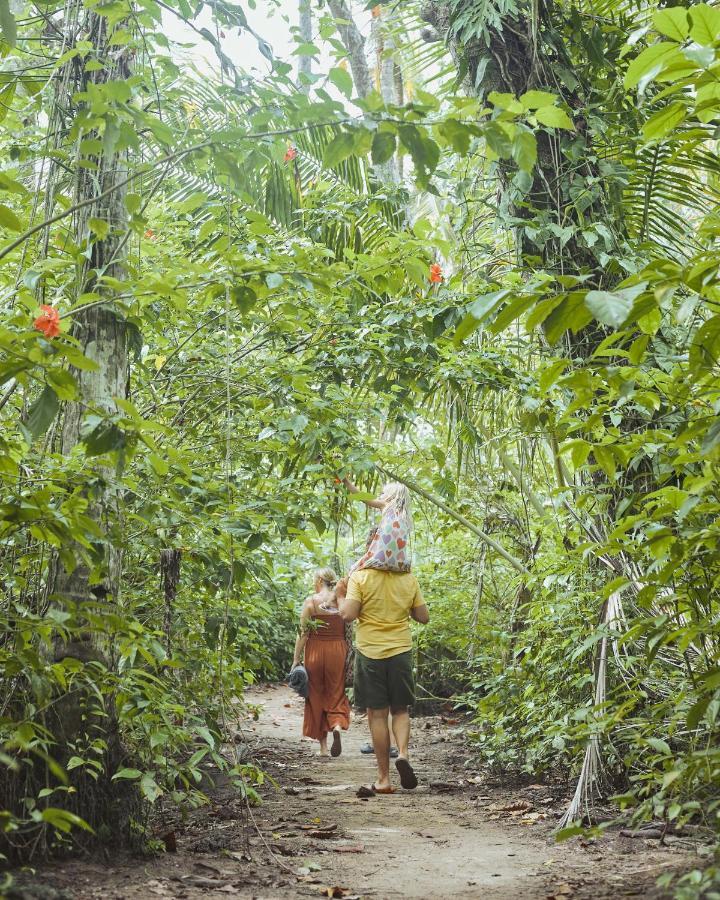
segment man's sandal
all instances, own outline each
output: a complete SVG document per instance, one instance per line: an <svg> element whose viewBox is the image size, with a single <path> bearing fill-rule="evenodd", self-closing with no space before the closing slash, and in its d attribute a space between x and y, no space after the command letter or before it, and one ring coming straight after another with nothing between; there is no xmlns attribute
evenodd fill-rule
<svg viewBox="0 0 720 900"><path fill-rule="evenodd" d="M396 760L395 765L399 775L402 788L410 790L416 788L418 784L418 780L411 765L407 759L401 757Z"/></svg>
<svg viewBox="0 0 720 900"><path fill-rule="evenodd" d="M375 794L387 795L395 793L396 791L395 787L390 786L383 788L378 788L373 782L372 789Z"/></svg>
<svg viewBox="0 0 720 900"><path fill-rule="evenodd" d="M396 793L396 789L391 786L383 788L379 788L374 783L371 785L363 785L357 790L356 795L359 799L368 799L377 795L388 795Z"/></svg>

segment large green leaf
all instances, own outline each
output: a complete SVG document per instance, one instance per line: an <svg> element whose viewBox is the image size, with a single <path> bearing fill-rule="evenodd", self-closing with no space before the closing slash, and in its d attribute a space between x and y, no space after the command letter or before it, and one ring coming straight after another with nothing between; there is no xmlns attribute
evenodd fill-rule
<svg viewBox="0 0 720 900"><path fill-rule="evenodd" d="M660 140L666 137L685 119L686 113L686 107L684 102L680 101L674 101L652 115L643 125L643 135L646 140Z"/></svg>
<svg viewBox="0 0 720 900"><path fill-rule="evenodd" d="M665 66L674 59L683 59L676 43L667 41L655 44L647 48L634 59L629 66L624 81L625 87L629 89L637 86L642 79L646 79L660 73Z"/></svg>
<svg viewBox="0 0 720 900"><path fill-rule="evenodd" d="M14 231L22 231L22 223L18 217L10 208L3 204L0 204L0 225Z"/></svg>
<svg viewBox="0 0 720 900"><path fill-rule="evenodd" d="M585 298L585 304L596 319L615 328L620 327L626 320L632 311L635 298L645 289L644 285L631 288L612 291L589 291Z"/></svg>
<svg viewBox="0 0 720 900"><path fill-rule="evenodd" d="M535 136L531 131L524 129L518 129L512 143L512 157L522 171L531 172L536 164L537 158L537 142Z"/></svg>
<svg viewBox="0 0 720 900"><path fill-rule="evenodd" d="M391 159L395 152L396 146L396 138L393 133L385 131L379 131L374 134L372 142L371 159L376 166L384 163Z"/></svg>
<svg viewBox="0 0 720 900"><path fill-rule="evenodd" d="M4 40L10 47L14 47L17 41L17 27L15 18L10 8L9 0L0 0L0 32Z"/></svg>
<svg viewBox="0 0 720 900"><path fill-rule="evenodd" d="M535 110L534 114L538 121L542 124L550 127L570 130L574 130L575 126L569 116L562 108L553 105L539 108Z"/></svg>
<svg viewBox="0 0 720 900"><path fill-rule="evenodd" d="M656 11L653 15L653 24L656 30L662 34L677 41L683 41L687 37L689 32L688 13L687 9L683 7L671 7Z"/></svg>
<svg viewBox="0 0 720 900"><path fill-rule="evenodd" d="M720 9L715 6L711 6L705 3L701 3L690 6L689 13L691 22L690 37L700 44L706 45L713 44L720 35Z"/></svg>
<svg viewBox="0 0 720 900"><path fill-rule="evenodd" d="M40 395L30 408L26 423L26 427L33 438L36 439L46 432L57 414L59 409L59 402L57 394L50 386L46 385Z"/></svg>

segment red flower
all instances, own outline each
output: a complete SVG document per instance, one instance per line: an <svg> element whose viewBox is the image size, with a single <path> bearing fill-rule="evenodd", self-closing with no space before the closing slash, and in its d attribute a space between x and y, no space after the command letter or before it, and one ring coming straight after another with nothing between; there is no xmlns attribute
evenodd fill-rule
<svg viewBox="0 0 720 900"><path fill-rule="evenodd" d="M150 240L154 240L155 236L155 234L153 230L149 228L145 230L144 235L145 238Z"/></svg>
<svg viewBox="0 0 720 900"><path fill-rule="evenodd" d="M430 266L429 279L431 283L439 283L443 281L443 276L441 266L436 263Z"/></svg>
<svg viewBox="0 0 720 900"><path fill-rule="evenodd" d="M41 314L33 322L34 328L42 332L46 338L53 338L58 336L61 332L60 323L60 316L58 310L49 305L41 305Z"/></svg>
<svg viewBox="0 0 720 900"><path fill-rule="evenodd" d="M297 157L297 151L295 147L289 147L286 152L284 158L284 162L289 162L293 160Z"/></svg>

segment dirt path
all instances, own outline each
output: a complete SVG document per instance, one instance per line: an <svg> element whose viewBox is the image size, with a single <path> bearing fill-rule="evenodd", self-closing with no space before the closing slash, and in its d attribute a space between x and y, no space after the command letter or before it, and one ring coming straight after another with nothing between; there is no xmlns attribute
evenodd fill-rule
<svg viewBox="0 0 720 900"><path fill-rule="evenodd" d="M246 699L260 708L258 720L249 713L240 731L252 756L272 778L260 790L263 800L248 820L246 808L229 785L220 783L213 792L212 803L182 821L177 818L159 824L158 835L168 830L177 850L147 860L112 858L103 862L71 861L43 870L42 880L61 889L55 900L65 897L86 900L163 897L182 898L302 898L326 896L353 898L490 898L494 899L662 897L654 887L655 877L668 868L685 868L696 864L691 846L680 842L662 849L656 841L609 835L597 841L573 841L556 846L550 833L563 807L566 789L532 784L521 787L491 778L471 766L461 725L450 716L414 719L414 762L421 781L418 790L360 801L355 795L358 785L373 781L373 760L358 753L367 736L364 718L355 721L343 742L343 754L337 760L317 758L314 744L300 740L302 703L283 686L255 688Z"/></svg>

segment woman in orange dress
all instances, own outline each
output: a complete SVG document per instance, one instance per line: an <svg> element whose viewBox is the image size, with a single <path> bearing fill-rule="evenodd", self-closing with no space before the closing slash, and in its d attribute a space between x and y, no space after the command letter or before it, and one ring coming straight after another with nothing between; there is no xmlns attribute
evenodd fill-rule
<svg viewBox="0 0 720 900"><path fill-rule="evenodd" d="M344 621L339 617L335 588L338 576L330 567L315 572L315 593L306 599L301 612L300 631L296 641L293 666L299 665L304 653L304 665L308 674L309 694L305 702L303 735L318 741L320 745L319 755L338 757L342 749L340 732L349 728L350 706L345 691L345 668L347 649ZM328 732L332 732L332 746L328 752Z"/></svg>

